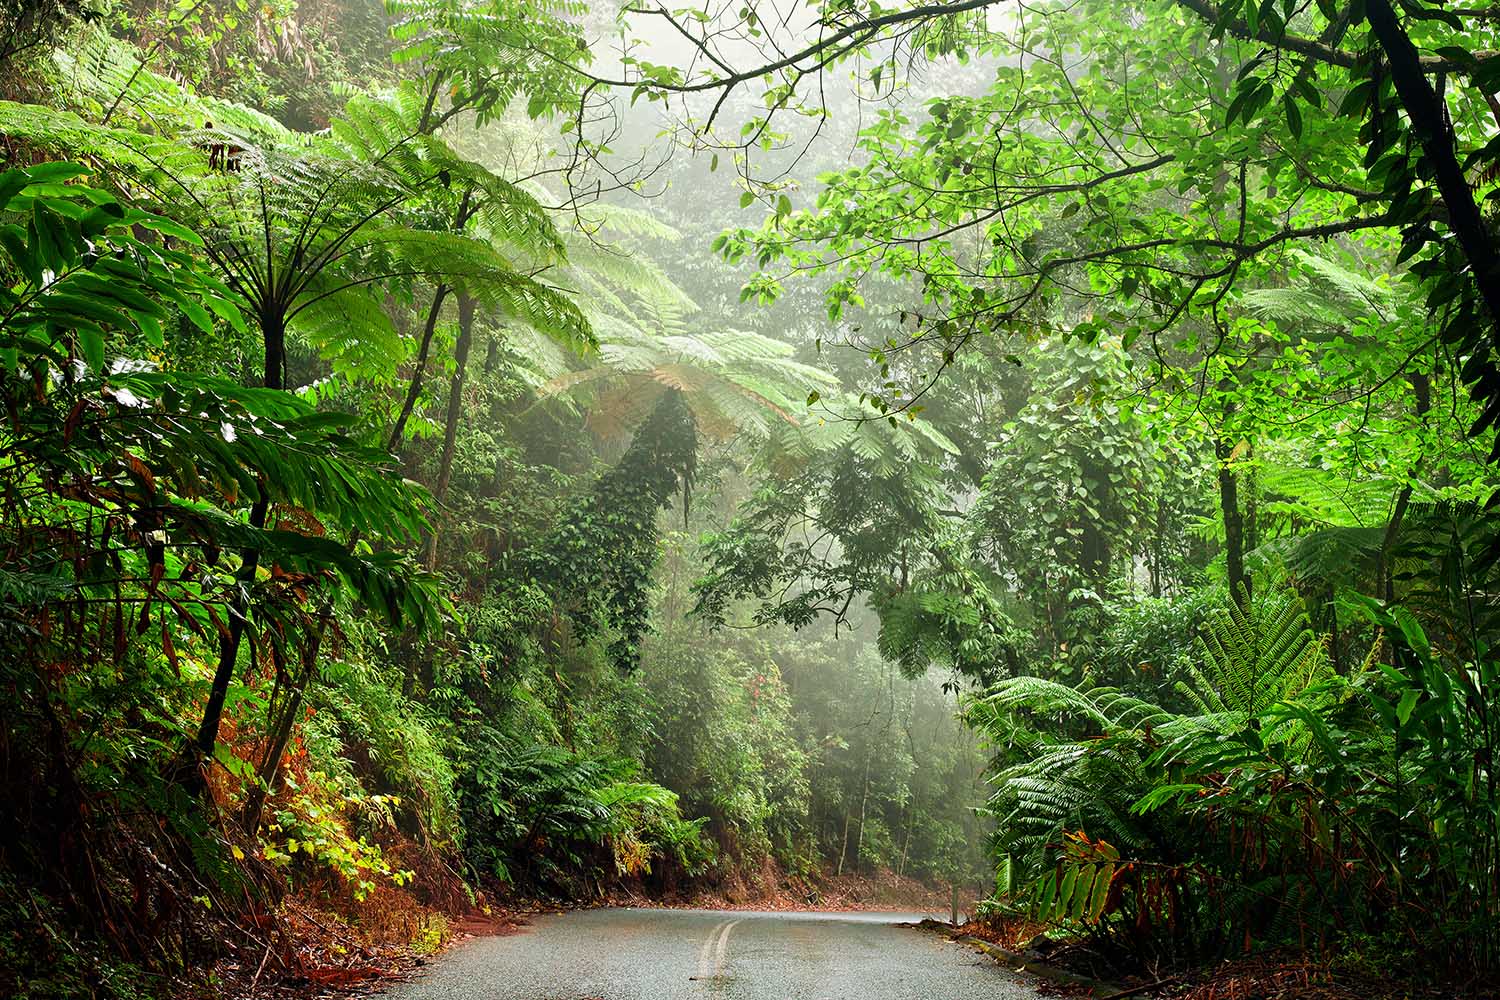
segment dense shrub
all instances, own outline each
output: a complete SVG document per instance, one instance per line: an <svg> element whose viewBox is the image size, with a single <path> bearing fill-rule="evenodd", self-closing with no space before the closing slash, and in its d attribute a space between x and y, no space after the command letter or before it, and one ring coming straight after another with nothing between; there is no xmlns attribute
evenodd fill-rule
<svg viewBox="0 0 1500 1000"><path fill-rule="evenodd" d="M997 909L1018 905L1062 926L1091 934L1126 955L1178 961L1244 950L1254 944L1364 948L1379 940L1392 955L1412 948L1443 967L1482 968L1493 962L1497 942L1490 910L1500 886L1496 855L1498 793L1489 771L1494 718L1486 692L1500 675L1485 640L1472 631L1441 645L1429 639L1412 607L1445 622L1455 606L1481 607L1475 627L1488 627L1488 604L1473 603L1485 577L1438 573L1409 591L1410 607L1366 600L1359 606L1381 636L1353 674L1336 674L1298 599L1278 593L1259 597L1247 612L1232 604L1203 618L1193 655L1179 667L1174 708L1115 686L1070 686L1027 676L1008 681L969 705L969 718L995 745L994 795L988 807L999 820Z"/></svg>

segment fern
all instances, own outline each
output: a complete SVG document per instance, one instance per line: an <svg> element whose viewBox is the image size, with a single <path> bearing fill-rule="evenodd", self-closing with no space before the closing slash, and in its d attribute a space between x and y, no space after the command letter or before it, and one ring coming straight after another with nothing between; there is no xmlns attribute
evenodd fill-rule
<svg viewBox="0 0 1500 1000"><path fill-rule="evenodd" d="M108 164L126 185L200 234L207 255L241 299L246 313L261 319L268 360L284 356L281 340L288 327L321 353L339 375L369 377L389 373L403 352L394 350L390 322L380 317L376 286L403 288L420 278L469 293L493 313L584 351L594 344L588 321L566 293L531 274L562 260L562 240L534 197L457 154L413 120L419 96L408 87L384 100L356 98L328 136L299 136L241 117L252 127L238 133L220 127L204 128L215 111L171 82L132 70L126 77L137 107L171 139L128 128L107 127L21 105L0 104L0 130L42 146L69 150ZM461 196L482 222L477 235L433 229L425 212ZM119 46L101 45L93 53L92 93L101 97L128 62ZM224 170L231 147L237 170Z"/></svg>
<svg viewBox="0 0 1500 1000"><path fill-rule="evenodd" d="M1207 714L1232 712L1250 716L1276 703L1295 696L1322 678L1327 667L1321 642L1315 637L1300 598L1288 592L1266 597L1244 609L1234 601L1205 621L1196 642L1203 667L1187 666L1190 682L1180 682L1177 689Z"/></svg>
<svg viewBox="0 0 1500 1000"><path fill-rule="evenodd" d="M1329 703L1329 671L1300 601L1292 594L1273 594L1244 611L1235 602L1205 619L1197 645L1198 662L1187 664L1178 686L1197 713L1177 714L1118 689L1077 687L1034 677L1011 677L965 705L965 719L997 749L987 810L998 821L997 852L1004 860L1011 892L1024 896L1044 918L1100 923L1127 905L1146 906L1146 896L1167 890L1162 879L1179 879L1183 859L1202 854L1193 822L1202 796L1217 791L1224 773L1279 774L1285 754L1328 754L1335 742L1315 710ZM1133 871L1130 894L1114 882L1127 867ZM1113 889L1101 897L1096 889L1102 877Z"/></svg>
<svg viewBox="0 0 1500 1000"><path fill-rule="evenodd" d="M631 426L653 407L666 391L680 391L704 433L722 439L746 429L765 439L774 423L797 424L798 399L809 385L831 385L833 376L791 360L788 346L758 335L723 332L698 336L677 335L656 337L614 326L605 335L598 366L561 374L539 388L543 395L590 393L589 420L598 432L608 434Z"/></svg>
<svg viewBox="0 0 1500 1000"><path fill-rule="evenodd" d="M1407 293L1399 286L1389 286L1370 279L1320 254L1298 249L1291 255L1300 268L1292 271L1293 281L1286 287L1249 290L1240 297L1250 310L1259 316L1296 327L1305 327L1311 322L1336 330L1351 330L1360 318L1373 314L1382 315L1393 308Z"/></svg>

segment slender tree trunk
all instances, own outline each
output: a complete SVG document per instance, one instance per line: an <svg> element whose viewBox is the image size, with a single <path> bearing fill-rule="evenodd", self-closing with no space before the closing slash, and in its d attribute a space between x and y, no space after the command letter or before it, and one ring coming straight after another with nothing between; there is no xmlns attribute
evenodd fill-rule
<svg viewBox="0 0 1500 1000"><path fill-rule="evenodd" d="M462 411L463 395L466 383L466 369L472 345L477 303L472 296L460 292L458 297L459 333L455 347L455 369L451 379L445 426L444 441L433 495L438 504L442 503L451 479L458 424ZM424 562L429 570L435 569L439 524L435 523L432 531L427 540Z"/></svg>
<svg viewBox="0 0 1500 1000"><path fill-rule="evenodd" d="M1239 483L1244 514L1244 534L1245 540L1244 551L1253 553L1260 545L1258 509L1258 476L1253 461L1255 453L1253 440L1247 444L1245 456L1251 463L1245 475Z"/></svg>
<svg viewBox="0 0 1500 1000"><path fill-rule="evenodd" d="M866 822L869 787L869 778L871 753L867 745L865 761L859 819L859 830L855 845L854 870L857 873L860 869L863 839Z"/></svg>
<svg viewBox="0 0 1500 1000"><path fill-rule="evenodd" d="M1335 673L1341 676L1347 672L1338 624L1338 616L1335 587L1330 583L1327 589L1328 630L1331 662Z"/></svg>
<svg viewBox="0 0 1500 1000"><path fill-rule="evenodd" d="M387 450L397 452L404 437L404 429L421 391L425 378L427 363L436 326L445 298L452 289L447 284L438 284L435 289L433 302L428 314L418 355L416 368L399 416L392 429ZM474 188L466 188L462 196L453 219L453 231L462 233L479 209L474 203Z"/></svg>
<svg viewBox="0 0 1500 1000"><path fill-rule="evenodd" d="M331 618L331 600L319 617L317 630L310 636L302 658L301 677L289 678L286 701L279 716L272 721L266 745L257 773L257 782L251 786L241 816L241 822L244 829L252 833L257 830L265 800L279 779L281 762L295 726L306 688L317 668L323 635Z"/></svg>
<svg viewBox="0 0 1500 1000"><path fill-rule="evenodd" d="M438 284L435 290L433 300L425 323L416 361L416 367L400 412L392 428L388 441L387 450L396 452L404 438L404 429L423 387L428 358L437 323L441 313L441 309L449 290L446 284Z"/></svg>
<svg viewBox="0 0 1500 1000"><path fill-rule="evenodd" d="M250 602L249 591L253 587L259 564L259 549L246 549L241 552L241 566L236 575L236 593L228 604L228 620L220 640L219 657L195 743L199 765L188 770L185 776L186 783L195 790L203 786L202 763L212 757L229 685L233 677L246 625ZM264 347L263 383L268 389L285 389L285 318L279 311L261 316L261 325ZM250 508L248 523L255 530L265 526L269 511L269 499L263 494Z"/></svg>
<svg viewBox="0 0 1500 1000"><path fill-rule="evenodd" d="M228 622L220 640L218 661L195 744L200 757L207 760L213 753L228 687L233 677L249 611L249 589L253 586L259 563L259 550L248 549L241 552L241 567L235 576L236 594L228 605ZM252 505L249 517L250 527L264 528L270 503L263 498Z"/></svg>
<svg viewBox="0 0 1500 1000"><path fill-rule="evenodd" d="M909 814L909 809L903 811L903 824L904 828L902 850L897 872L898 877L904 876L904 870L907 863L912 826Z"/></svg>
<svg viewBox="0 0 1500 1000"><path fill-rule="evenodd" d="M1411 484L1407 482L1402 486L1397 495L1392 514L1383 537L1378 559L1377 572L1377 581L1383 592L1385 600L1389 603L1395 600L1393 575L1390 565L1390 558L1395 541L1398 536L1413 492Z"/></svg>
<svg viewBox="0 0 1500 1000"><path fill-rule="evenodd" d="M1240 505L1238 477L1229 465L1234 450L1232 443L1221 437L1214 443L1218 463L1218 480L1220 507L1225 529L1226 565L1231 599L1243 609L1248 611L1250 596L1250 583L1244 568L1244 523Z"/></svg>
<svg viewBox="0 0 1500 1000"><path fill-rule="evenodd" d="M257 772L258 781L251 788L241 815L241 822L244 828L253 832L258 826L265 801L279 779L281 761L295 726L307 685L317 671L322 639L332 619L333 605L330 597L319 612L304 656L301 676L289 682L287 701L278 715L268 721L267 741ZM401 412L388 440L388 450L395 453L403 444L405 426L421 389L422 376L442 304L448 292L447 285L438 285L424 330L417 371ZM357 531L349 540L349 548L353 548L359 537Z"/></svg>
<svg viewBox="0 0 1500 1000"><path fill-rule="evenodd" d="M1394 582L1390 564L1393 549L1409 505L1413 490L1410 479L1417 471L1415 467L1408 471L1407 480L1399 491L1383 537L1377 564L1377 584L1382 587L1386 602L1395 601ZM1413 389L1415 400L1414 411L1420 420L1424 420L1431 407L1431 385L1429 376L1425 373L1412 373L1408 379Z"/></svg>

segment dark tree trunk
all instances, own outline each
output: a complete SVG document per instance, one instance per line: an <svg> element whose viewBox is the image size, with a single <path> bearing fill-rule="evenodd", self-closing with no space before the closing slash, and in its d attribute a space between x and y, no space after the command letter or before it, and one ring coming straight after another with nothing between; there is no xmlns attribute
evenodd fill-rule
<svg viewBox="0 0 1500 1000"><path fill-rule="evenodd" d="M309 639L304 651L301 675L296 677L288 675L286 699L279 714L271 721L265 749L257 773L258 781L250 787L241 818L243 828L252 834L257 830L265 800L279 778L281 762L301 708L306 687L317 667L323 635L332 613L326 608L319 618L318 629Z"/></svg>
<svg viewBox="0 0 1500 1000"><path fill-rule="evenodd" d="M416 368L400 413L392 429L387 448L392 453L398 451L404 438L404 429L421 391L425 379L426 369L436 325L440 315L442 306L451 288L445 284L437 284L433 300L426 320L417 358ZM478 210L473 203L473 189L466 189L462 197L454 218L454 230L461 233Z"/></svg>
<svg viewBox="0 0 1500 1000"><path fill-rule="evenodd" d="M1244 552L1254 552L1260 545L1258 509L1258 478L1253 463L1244 477L1240 479L1239 488L1243 510L1244 548ZM1245 453L1246 459L1254 459L1254 445L1250 442Z"/></svg>
<svg viewBox="0 0 1500 1000"><path fill-rule="evenodd" d="M195 742L199 765L187 770L186 781L194 788L201 787L203 777L200 765L213 754L228 687L233 676L247 621L250 588L254 585L260 554L256 548L241 551L242 566L236 575L237 593L228 605L228 622L220 640L219 658ZM278 312L261 316L264 356L263 382L266 388L281 389L285 388L285 316ZM265 526L269 511L269 500L263 496L252 504L248 520L251 528L260 529Z"/></svg>
<svg viewBox="0 0 1500 1000"><path fill-rule="evenodd" d="M450 482L456 443L457 428L462 409L463 395L466 383L466 369L472 345L477 302L471 296L460 293L458 299L459 333L455 347L455 369L451 379L445 426L444 442L433 493L435 500L441 505ZM435 569L439 524L435 524L426 544L425 563L429 570Z"/></svg>
<svg viewBox="0 0 1500 1000"><path fill-rule="evenodd" d="M1408 480L1399 491L1383 537L1377 564L1377 582L1383 589L1385 600L1390 603L1395 600L1393 575L1390 564L1393 549L1401 528L1413 491L1409 476L1415 473L1414 469L1408 473ZM1431 385L1429 376L1425 373L1412 373L1408 378L1414 392L1415 402L1414 411L1421 420L1431 409Z"/></svg>
<svg viewBox="0 0 1500 1000"><path fill-rule="evenodd" d="M425 323L416 361L416 366L401 410L393 426L388 440L387 449L394 453L399 449L404 438L404 429L422 389L432 341L443 304L449 291L448 286L440 283L436 288L431 306Z"/></svg>
<svg viewBox="0 0 1500 1000"><path fill-rule="evenodd" d="M1456 139L1443 103L1422 69L1419 52L1401 26L1388 0L1366 0L1365 14L1389 64L1392 81L1428 162L1448 213L1448 226L1454 233L1470 264L1480 295L1491 313L1491 342L1496 342L1495 320L1500 317L1500 250L1485 224L1456 154Z"/></svg>
<svg viewBox="0 0 1500 1000"><path fill-rule="evenodd" d="M1234 445L1220 437L1214 445L1218 464L1218 480L1220 507L1225 529L1226 568L1231 597L1242 609L1248 609L1250 596L1250 582L1245 572L1244 559L1244 521L1240 506L1238 477L1230 466Z"/></svg>

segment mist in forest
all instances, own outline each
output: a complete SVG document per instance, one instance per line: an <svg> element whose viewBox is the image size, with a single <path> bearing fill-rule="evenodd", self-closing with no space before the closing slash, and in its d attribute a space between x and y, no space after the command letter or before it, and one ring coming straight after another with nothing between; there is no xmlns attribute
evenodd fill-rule
<svg viewBox="0 0 1500 1000"><path fill-rule="evenodd" d="M474 932L503 936L536 914L598 907L760 908L768 933L790 933L785 911L936 913L1012 965L1051 965L1110 994L1488 995L1500 964L1500 786L1496 782L1496 427L1500 425L1499 33L1493 12L1427 3L1113 0L635 4L566 0L23 0L0 8L0 995L37 997L287 996L389 977ZM733 919L691 925L698 983L724 983ZM530 989L490 969L471 980Z"/></svg>

